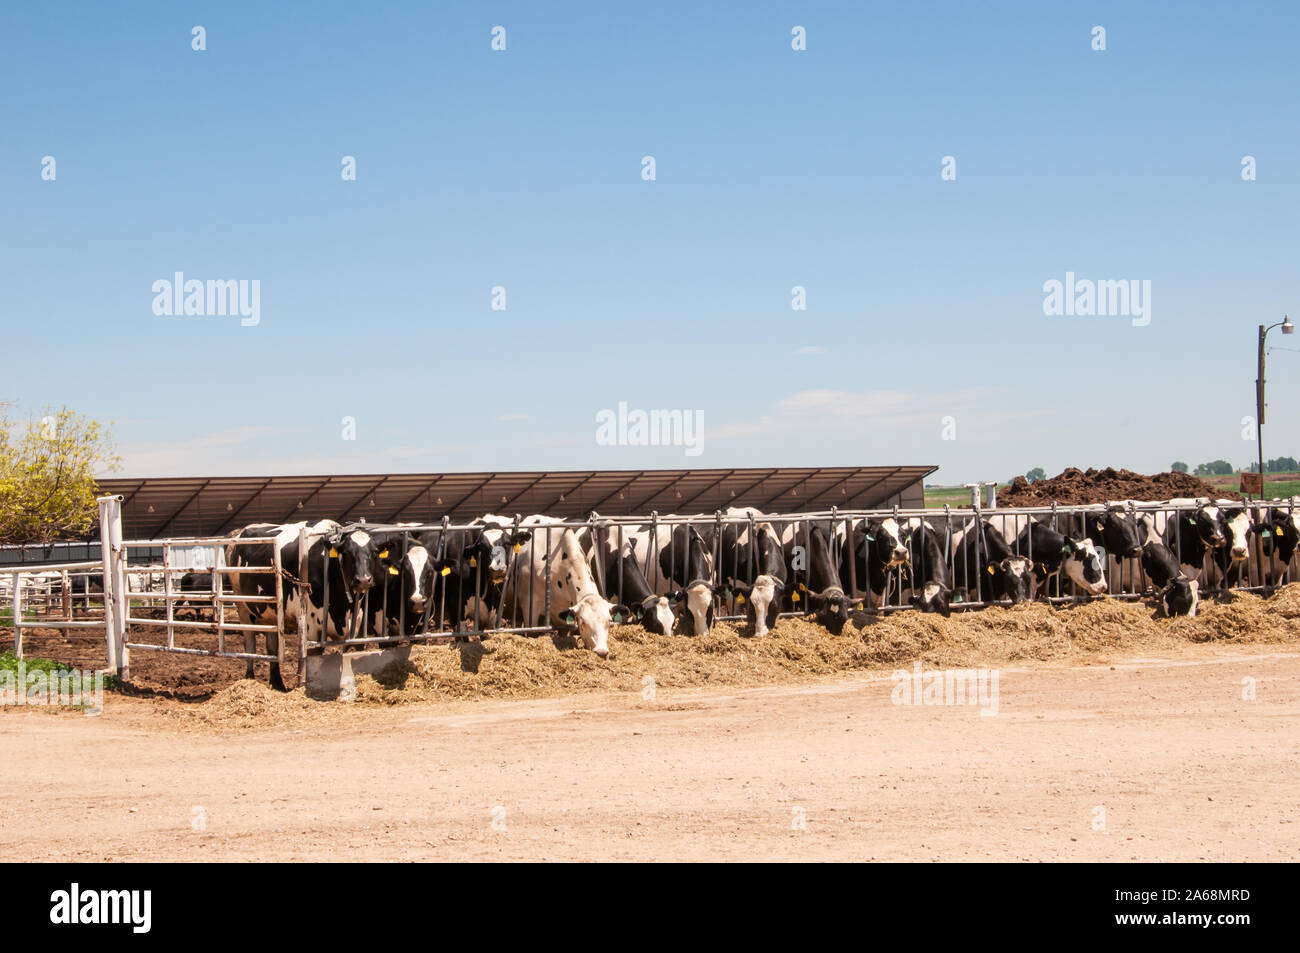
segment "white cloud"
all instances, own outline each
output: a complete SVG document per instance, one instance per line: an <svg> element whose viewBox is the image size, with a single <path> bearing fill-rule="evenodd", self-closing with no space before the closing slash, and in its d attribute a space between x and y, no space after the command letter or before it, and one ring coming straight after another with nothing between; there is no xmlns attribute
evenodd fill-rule
<svg viewBox="0 0 1300 953"><path fill-rule="evenodd" d="M498 416L498 421L506 422L527 420L530 416L525 413L511 413Z"/></svg>
<svg viewBox="0 0 1300 953"><path fill-rule="evenodd" d="M801 391L777 401L769 412L754 420L737 422L709 428L709 439L741 438L776 433L804 433L832 431L862 433L890 433L924 427L937 433L939 418L946 414L968 414L984 405L997 391L990 388L974 388L968 390L927 394L886 390L857 392L820 389Z"/></svg>

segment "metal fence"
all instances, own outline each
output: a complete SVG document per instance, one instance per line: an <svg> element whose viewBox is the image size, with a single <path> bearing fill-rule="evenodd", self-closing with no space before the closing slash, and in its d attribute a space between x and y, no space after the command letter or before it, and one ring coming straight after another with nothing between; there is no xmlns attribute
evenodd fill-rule
<svg viewBox="0 0 1300 953"><path fill-rule="evenodd" d="M891 518L914 534L923 520L936 535L947 580L956 577L959 544L972 534L975 565L983 564L983 534L972 530L986 522L1005 522L1020 529L1033 519L1069 537L1076 517L1099 517L1116 510L1135 522L1146 514L1163 518L1156 526L1171 525L1170 549L1181 551L1181 513L1195 512L1198 502L1061 505L1010 508L946 507L939 509L843 510L786 514L607 517L560 521L531 527L517 517L504 528L511 533L532 528L533 540L509 551L503 581L493 587L482 564L474 567L470 598L461 606L447 605L447 587L435 587L433 600L418 618L414 632L407 632L408 609L399 591L377 587L365 594L360 610L367 620L396 618L398 625L368 624L365 633L330 643L325 639L303 644L304 652L318 651L326 645L370 645L502 632L537 634L566 628L551 612L556 547L563 531L573 531L588 554L598 534L607 534L618 555L612 571L621 576L631 530L649 531L650 549L637 560L651 589L660 594L683 587L686 558L673 529L683 526L699 530L712 561L708 582L719 587L716 619L736 621L747 617L737 595L726 588L743 562L738 546L724 552L724 527L736 526L749 547L748 564L757 565L758 528L766 523L781 542L788 557L793 546L808 548L813 524L825 529L833 567L847 566L839 581L848 597L856 597L882 587L883 599L863 605L864 612L886 613L914 607L905 597L927 574L924 564L890 569L886 578L857 578L857 560L844 558L844 547L853 545L854 530ZM1269 592L1295 578L1297 559L1294 555L1280 578L1266 579L1262 536L1252 532L1242 578L1234 583L1206 554L1201 574L1203 596L1232 591ZM1107 584L1106 598L1134 601L1154 596L1139 558L1113 554L1096 545ZM396 526L358 524L372 534L392 534L389 543L401 555L422 539L434 549L454 532L474 532L484 525L444 523ZM1011 603L994 599L982 573L975 573L969 591L956 593L952 608L972 609ZM1034 596L1056 605L1093 599L1061 574L1050 590ZM787 599L811 583L807 564L788 569L785 588ZM541 587L525 584L533 546L542 545L551 557L541 561ZM1005 538L1013 553L1036 563L1031 533ZM595 558L589 568L602 594L611 592L602 558ZM1295 502L1284 500L1263 504L1291 514ZM798 604L787 604L782 617L805 614ZM340 594L331 594L326 574L325 606Z"/></svg>
<svg viewBox="0 0 1300 953"><path fill-rule="evenodd" d="M130 650L285 663L285 606L294 598L299 621L313 612L325 622L312 638L299 625L298 664L329 646L378 645L503 633L538 634L566 629L553 604L555 574L565 570L557 554L566 532L572 532L600 594L618 591L608 574L622 578L626 560L635 559L651 591L666 596L698 582L716 588L711 600L718 620L743 620L746 610L731 582L751 583L759 560L759 530L773 533L787 559L799 547L810 550L815 525L824 529L830 560L849 599L879 589L883 596L867 600L864 611L881 614L912 608L905 595L929 575L922 546L920 564L891 568L881 577L858 578L858 560L844 557L861 530L869 537L890 517L915 535L923 521L933 531L947 580L956 578L959 549L972 536L976 565L982 564L983 533L973 531L987 521L1020 528L1035 520L1068 535L1078 517L1097 517L1117 509L1127 518L1169 524L1171 549L1180 550L1183 514L1198 508L1199 503L1136 503L1018 508L946 507L939 509L842 510L781 514L659 515L529 523L517 516L500 524L350 525L384 539L390 564L398 564L415 545L423 545L438 568L423 609L416 613L386 571L349 611L348 631L329 637L330 602L349 597L332 586L329 570L319 595L304 583L314 537L306 525L300 529L298 565L284 567L275 545L270 566L225 565L224 547L266 545L274 540L224 538L121 541L120 498L101 498L101 561L5 566L0 572L0 619L9 604L16 653L22 654L22 630L37 627L104 632L110 669L129 675ZM1201 572L1203 596L1233 590L1268 592L1296 577L1296 556L1275 576L1269 576L1262 532L1252 532L1241 579L1230 579L1207 557ZM1153 595L1139 559L1108 553L1100 547L1110 598L1134 601ZM996 603L981 572L967 591L953 593L952 608L979 608ZM265 573L275 577L275 594L237 594L230 584L235 573ZM786 599L812 584L810 562L786 561ZM276 636L279 649L262 653L226 644L231 634ZM449 545L486 530L499 544L471 555L448 552ZM1089 598L1064 579L1056 589L1035 596L1059 604ZM1245 505L1253 519L1269 508L1292 515L1297 500ZM708 558L705 572L689 565L693 534L682 529L694 529ZM1007 533L1010 550L1033 561L1032 537ZM241 622L239 604L261 604L271 621ZM186 572L210 572L207 587L181 586ZM803 615L807 604L785 603L782 616ZM460 588L445 581L457 557ZM588 556L609 546L613 561ZM627 547L634 537L643 545L634 558ZM525 542L510 542L524 531L532 534Z"/></svg>

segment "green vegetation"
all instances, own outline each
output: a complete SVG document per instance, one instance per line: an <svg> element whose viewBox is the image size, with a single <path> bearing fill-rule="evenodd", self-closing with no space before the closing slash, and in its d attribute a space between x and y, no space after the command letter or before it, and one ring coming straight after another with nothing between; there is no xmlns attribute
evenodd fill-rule
<svg viewBox="0 0 1300 953"><path fill-rule="evenodd" d="M11 605L0 610L0 626L12 627L13 623L13 611ZM24 622L30 621L35 619L34 613L29 610L24 610L23 617Z"/></svg>
<svg viewBox="0 0 1300 953"><path fill-rule="evenodd" d="M1198 464L1193 471L1193 475L1200 477L1206 477L1222 475L1232 475L1235 471L1234 466L1225 460L1219 459L1205 463Z"/></svg>
<svg viewBox="0 0 1300 953"><path fill-rule="evenodd" d="M0 406L0 543L18 544L40 542L85 535L97 521L95 473L116 468L117 462L109 432L103 425L66 408L55 410L48 408L43 416L14 422Z"/></svg>
<svg viewBox="0 0 1300 953"><path fill-rule="evenodd" d="M68 666L44 658L25 657L20 660L10 651L2 651L0 655L0 671L8 671L16 674L19 662L23 663L27 672L44 672L47 676L65 676L75 670Z"/></svg>

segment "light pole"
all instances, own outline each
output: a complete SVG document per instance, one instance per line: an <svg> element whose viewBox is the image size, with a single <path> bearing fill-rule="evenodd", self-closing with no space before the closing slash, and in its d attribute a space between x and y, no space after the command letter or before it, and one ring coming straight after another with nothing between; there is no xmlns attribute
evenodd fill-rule
<svg viewBox="0 0 1300 953"><path fill-rule="evenodd" d="M1294 334L1295 327L1286 314L1283 321L1266 327L1259 325L1258 368L1258 374L1256 383L1257 399L1257 444L1260 485L1260 499L1264 499L1264 457L1262 447L1262 426L1265 420L1265 344L1267 333L1274 328L1281 327L1283 334Z"/></svg>

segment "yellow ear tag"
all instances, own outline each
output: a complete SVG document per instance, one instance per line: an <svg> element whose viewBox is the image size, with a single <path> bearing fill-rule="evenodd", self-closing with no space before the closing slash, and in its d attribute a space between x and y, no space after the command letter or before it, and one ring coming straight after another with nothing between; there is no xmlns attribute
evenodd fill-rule
<svg viewBox="0 0 1300 953"><path fill-rule="evenodd" d="M439 573L443 576L449 575L451 571L449 567L444 566Z"/></svg>
<svg viewBox="0 0 1300 953"><path fill-rule="evenodd" d="M745 602L745 598L743 594L736 594L736 602L741 603Z"/></svg>
<svg viewBox="0 0 1300 953"><path fill-rule="evenodd" d="M477 562L475 557L471 557L469 561L469 567L477 567Z"/></svg>
<svg viewBox="0 0 1300 953"><path fill-rule="evenodd" d="M523 547L521 543L516 543L513 547L513 552L517 554L521 552Z"/></svg>
<svg viewBox="0 0 1300 953"><path fill-rule="evenodd" d="M338 558L338 552L336 548L331 547L329 551L329 558Z"/></svg>
<svg viewBox="0 0 1300 953"><path fill-rule="evenodd" d="M794 592L792 595L792 601L796 603L800 601L800 596L798 592Z"/></svg>
<svg viewBox="0 0 1300 953"><path fill-rule="evenodd" d="M988 569L987 570L988 574L993 575L995 571L993 566L991 565L986 568Z"/></svg>
<svg viewBox="0 0 1300 953"><path fill-rule="evenodd" d="M378 558L384 559L389 557L389 552L386 548L378 554Z"/></svg>
<svg viewBox="0 0 1300 953"><path fill-rule="evenodd" d="M400 575L400 571L395 567L389 567L388 572L391 575L395 576Z"/></svg>

